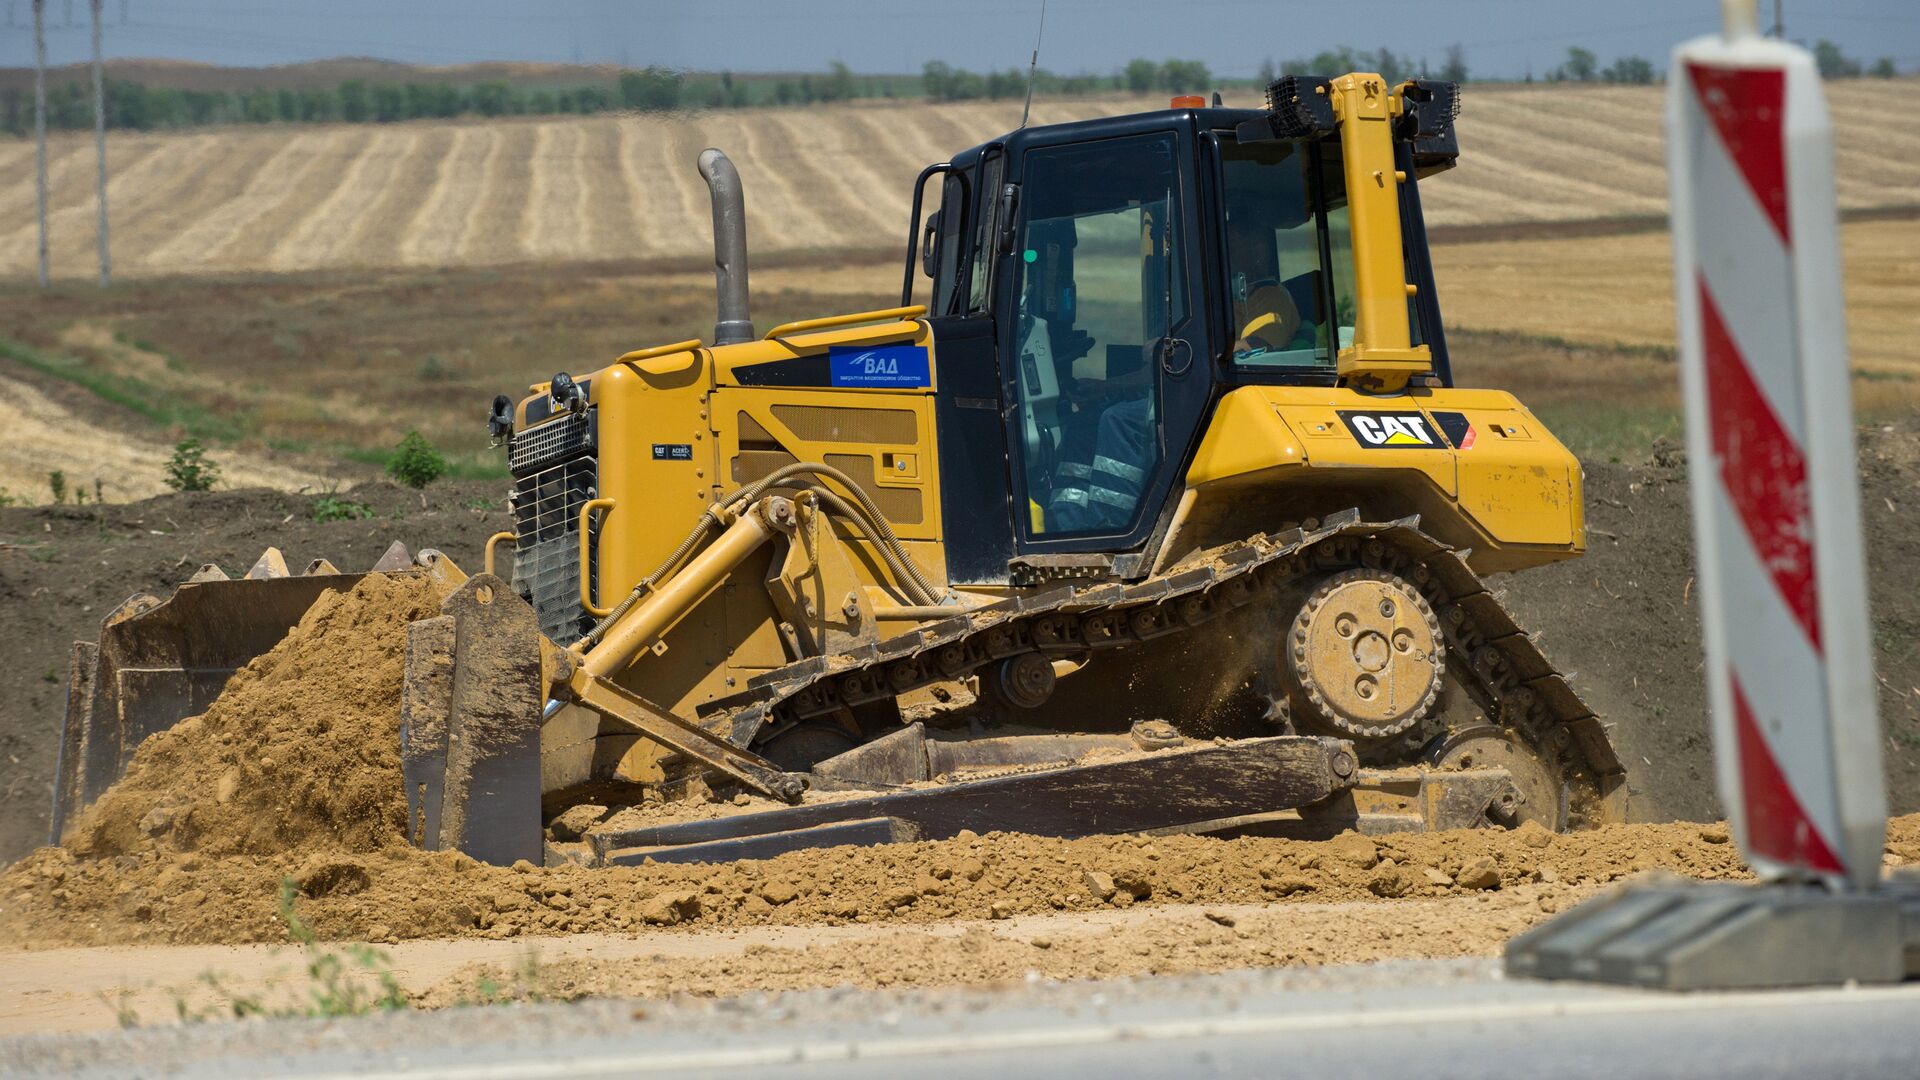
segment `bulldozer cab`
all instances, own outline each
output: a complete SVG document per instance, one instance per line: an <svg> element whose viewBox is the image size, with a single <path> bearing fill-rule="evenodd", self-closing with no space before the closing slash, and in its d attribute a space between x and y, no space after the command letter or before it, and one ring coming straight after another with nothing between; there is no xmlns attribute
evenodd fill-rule
<svg viewBox="0 0 1920 1080"><path fill-rule="evenodd" d="M1187 108L1027 129L956 156L947 167L940 208L928 224L924 271L934 279L930 312L939 348L941 459L950 519L981 525L949 546L955 582L989 582L1013 565L1057 568L1097 555L1113 558L1101 571L1118 571L1168 523L1185 469L1222 393L1243 384L1351 385L1361 298L1342 138L1330 130L1275 138L1265 110ZM1382 138L1374 148L1406 178L1397 187L1390 302L1405 311L1405 352L1432 359L1394 385L1451 385L1417 197L1414 142ZM981 506L1007 501L1006 522L982 520Z"/></svg>

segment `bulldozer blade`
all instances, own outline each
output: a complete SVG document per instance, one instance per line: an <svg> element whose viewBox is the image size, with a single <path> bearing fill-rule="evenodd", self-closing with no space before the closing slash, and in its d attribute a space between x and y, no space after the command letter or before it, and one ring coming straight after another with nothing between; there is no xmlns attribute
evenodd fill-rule
<svg viewBox="0 0 1920 1080"><path fill-rule="evenodd" d="M459 851L484 862L505 866L523 858L538 865L544 858L540 741L547 687L542 665L541 636L534 610L499 577L483 573L470 578L442 602L443 617L451 617L451 631L430 628L410 637L408 684L423 715L411 718L405 753L413 760L408 782L410 802L419 793L422 834L428 847ZM425 820L432 808L433 787L414 778L431 770L442 753L445 765L438 793L438 828L427 833ZM429 717L440 678L446 680L445 741L441 750ZM445 662L433 654L451 637ZM438 673L444 662L451 674Z"/></svg>
<svg viewBox="0 0 1920 1080"><path fill-rule="evenodd" d="M138 746L148 736L207 709L234 672L278 644L326 589L349 590L365 575L273 576L231 580L210 563L164 601L143 594L132 598L104 619L98 643L76 643L71 657L69 687L56 776L50 838L56 844L81 811L118 779Z"/></svg>
<svg viewBox="0 0 1920 1080"><path fill-rule="evenodd" d="M634 865L646 860L671 861L684 845L705 845L703 856L728 850L717 842L762 837L771 849L848 843L846 832L822 826L861 824L877 835L858 842L888 842L884 837L931 840L950 838L962 831L1007 831L1066 838L1162 829L1253 814L1295 809L1322 802L1351 786L1358 769L1351 742L1317 737L1279 736L1156 752L1146 756L904 790L881 795L720 818L589 834L597 864Z"/></svg>
<svg viewBox="0 0 1920 1080"><path fill-rule="evenodd" d="M283 554L277 547L268 547L244 576L250 580L259 580L288 577L290 573Z"/></svg>
<svg viewBox="0 0 1920 1080"><path fill-rule="evenodd" d="M407 569L414 565L408 550L402 542L395 539L370 569L370 572L392 572Z"/></svg>
<svg viewBox="0 0 1920 1080"><path fill-rule="evenodd" d="M408 629L404 671L400 734L403 782L408 809L408 834L412 844L432 851L439 848L448 745L448 721L451 710L456 617L448 615L412 622Z"/></svg>

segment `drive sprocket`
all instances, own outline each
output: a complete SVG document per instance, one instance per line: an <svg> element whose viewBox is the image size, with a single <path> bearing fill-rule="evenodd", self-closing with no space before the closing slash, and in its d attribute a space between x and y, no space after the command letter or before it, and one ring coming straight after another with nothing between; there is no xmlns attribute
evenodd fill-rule
<svg viewBox="0 0 1920 1080"><path fill-rule="evenodd" d="M1355 739L1382 740L1405 734L1430 714L1439 696L1446 668L1445 641L1434 609L1416 588L1389 570L1357 568L1330 575L1309 592L1284 636L1283 669L1296 691L1296 719L1320 724Z"/></svg>

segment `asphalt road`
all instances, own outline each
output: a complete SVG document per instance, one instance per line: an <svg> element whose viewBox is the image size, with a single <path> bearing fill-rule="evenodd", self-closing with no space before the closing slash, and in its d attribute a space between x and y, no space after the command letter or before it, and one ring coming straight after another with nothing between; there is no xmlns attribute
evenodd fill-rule
<svg viewBox="0 0 1920 1080"><path fill-rule="evenodd" d="M991 991L826 991L656 1003L614 1001L405 1014L350 1021L219 1024L85 1036L26 1038L0 1042L0 1072L5 1075L494 1078L650 1076L802 1077L1136 1077L1227 1076L1528 1078L1719 1077L1920 1077L1920 986L1691 995L1505 981L1493 962L1391 963L1367 967L1021 986Z"/></svg>

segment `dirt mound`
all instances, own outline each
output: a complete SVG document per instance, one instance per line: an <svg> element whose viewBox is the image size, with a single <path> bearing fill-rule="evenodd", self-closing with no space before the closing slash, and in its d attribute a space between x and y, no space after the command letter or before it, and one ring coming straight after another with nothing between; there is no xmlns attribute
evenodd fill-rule
<svg viewBox="0 0 1920 1080"><path fill-rule="evenodd" d="M614 869L491 867L451 853L427 853L396 846L368 853L330 852L218 858L158 849L101 861L45 848L0 876L0 940L26 946L139 942L229 943L285 940L277 902L283 879L295 882L300 913L325 937L387 939L638 931L653 927L721 927L993 919L1033 913L1104 910L1141 904L1250 903L1443 897L1531 883L1598 884L1657 867L1711 879L1744 875L1737 853L1717 825L1616 826L1584 835L1557 837L1539 830L1469 832L1310 842L1262 839L1099 837L1072 841L998 834L931 843L799 852L764 862L714 866L652 865ZM1920 819L1912 819L1904 858L1920 858Z"/></svg>
<svg viewBox="0 0 1920 1080"><path fill-rule="evenodd" d="M437 589L422 576L369 575L348 592L326 591L282 642L237 673L207 712L143 741L125 774L82 818L69 845L77 855L94 858L151 851L198 852L211 856L278 854L312 848L364 853L404 841L405 809L399 776L398 717L407 623L439 613Z"/></svg>
<svg viewBox="0 0 1920 1080"><path fill-rule="evenodd" d="M1490 890L1541 889L1540 910L1556 910L1566 894L1655 868L1711 879L1746 875L1724 826L1687 824L1619 826L1559 837L1537 827L1368 838L1349 833L1326 842L1124 836L1063 840L997 833L929 843L797 852L774 860L714 866L652 865L602 870L486 866L457 853L428 853L407 846L396 733L406 624L437 611L436 591L421 579L375 576L323 598L281 644L239 673L207 713L143 743L126 775L82 820L71 849L43 849L0 876L0 942L36 947L66 944L275 942L286 939L279 896L290 882L302 917L324 937L382 940L540 935L681 928L938 922L1161 905L1311 903L1467 897ZM1888 849L1893 864L1920 859L1920 816L1897 821Z"/></svg>
<svg viewBox="0 0 1920 1080"><path fill-rule="evenodd" d="M279 546L293 567L323 556L346 571L369 568L393 541L443 550L465 568L478 568L485 537L501 528L506 516L497 507L503 484L495 481L436 484L426 495L385 483L360 485L343 496L370 507L374 517L316 521L317 496L255 489L169 495L126 505L0 507L0 642L6 642L7 664L0 664L0 864L23 856L46 839L71 646L75 640L98 640L101 618L133 593L167 596L203 562L216 562L234 576L244 572L269 544Z"/></svg>

